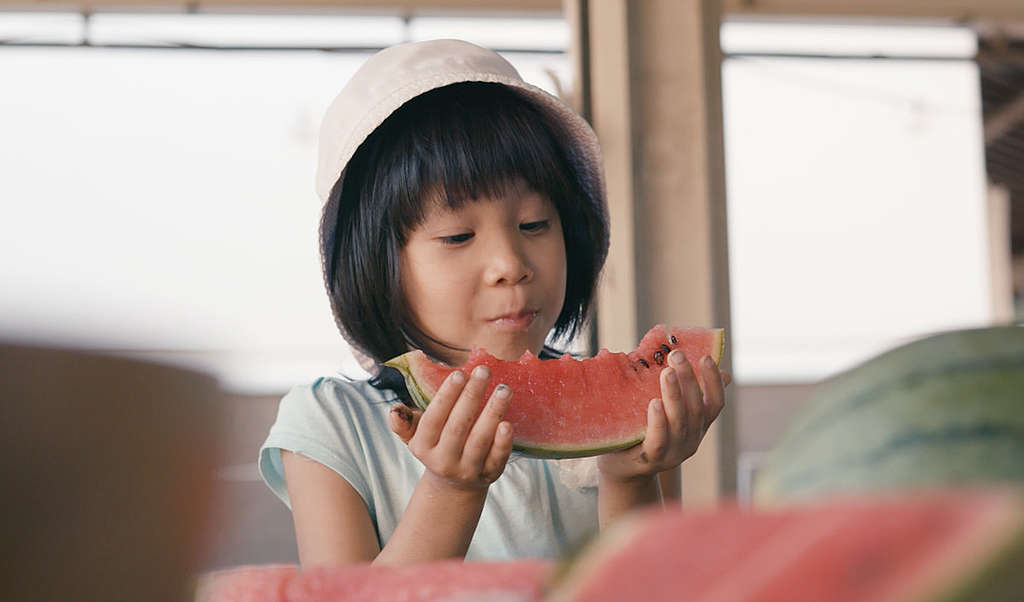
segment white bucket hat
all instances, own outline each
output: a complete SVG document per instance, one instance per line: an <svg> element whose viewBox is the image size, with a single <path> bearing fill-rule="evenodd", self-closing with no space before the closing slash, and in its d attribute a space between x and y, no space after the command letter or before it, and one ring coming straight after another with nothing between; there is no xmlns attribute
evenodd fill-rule
<svg viewBox="0 0 1024 602"><path fill-rule="evenodd" d="M590 125L563 102L540 88L524 82L514 67L498 54L488 49L461 40L433 40L396 45L374 54L360 67L329 106L321 123L316 186L318 195L326 207L333 188L343 176L347 164L364 140L396 110L410 100L430 90L461 82L486 82L503 84L533 104L547 116L552 127L560 129L554 135L564 144L569 161L580 175L580 185L587 187L588 197L598 203L597 212L607 228L607 204L599 144ZM339 322L338 328L350 345L361 366L372 374L377 372L377 364L354 343ZM597 265L603 265L608 245L607 239L602 242L602 252Z"/></svg>

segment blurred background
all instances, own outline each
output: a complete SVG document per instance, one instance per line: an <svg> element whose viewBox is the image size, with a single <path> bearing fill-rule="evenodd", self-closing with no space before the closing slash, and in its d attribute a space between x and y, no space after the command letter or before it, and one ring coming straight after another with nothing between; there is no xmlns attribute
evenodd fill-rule
<svg viewBox="0 0 1024 602"><path fill-rule="evenodd" d="M326 374L362 375L335 328L323 290L316 247L319 204L313 186L319 120L326 106L368 55L395 42L458 37L498 50L531 82L576 105L615 152L621 145L601 116L603 58L643 37L647 7L611 0L336 2L33 2L0 5L0 340L67 347L188 368L214 376L225 394L224 451L215 473L225 493L205 568L297 560L290 513L259 480L256 453L288 388ZM1024 9L1009 0L948 9L881 8L845 15L835 2L726 3L688 2L713 53L697 58L705 113L710 118L710 181L720 180L725 194L709 193L711 222L704 230L724 256L708 259L714 288L713 311L687 321L730 328L728 355L733 372L731 431L719 460L721 494L748 496L750 476L815 383L895 345L941 330L1019 321L1024 310ZM631 333L574 342L581 349L624 347ZM607 40L608 10L618 5L625 39ZM627 203L672 207L673 199L646 199L641 185ZM637 330L664 319L655 311L635 310ZM625 62L626 85L646 60L639 50ZM665 48L660 56L692 66L692 59ZM611 202L621 170L609 163ZM661 294L657 287L637 285L634 296ZM628 138L641 146L645 130L640 125ZM680 136L679 146L704 143Z"/></svg>

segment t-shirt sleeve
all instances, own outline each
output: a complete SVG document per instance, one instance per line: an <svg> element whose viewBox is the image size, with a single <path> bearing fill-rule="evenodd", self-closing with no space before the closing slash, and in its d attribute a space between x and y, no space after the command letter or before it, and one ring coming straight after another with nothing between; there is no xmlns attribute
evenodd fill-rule
<svg viewBox="0 0 1024 602"><path fill-rule="evenodd" d="M284 396L280 403L277 418L261 448L258 463L261 476L268 486L290 509L291 505L281 459L281 450L287 450L305 456L330 468L346 480L364 500L371 516L374 516L373 498L366 479L367 467L356 416L351 411L351 404L366 403L363 399L348 399L344 390L331 385L331 380L320 379L311 385L297 386Z"/></svg>

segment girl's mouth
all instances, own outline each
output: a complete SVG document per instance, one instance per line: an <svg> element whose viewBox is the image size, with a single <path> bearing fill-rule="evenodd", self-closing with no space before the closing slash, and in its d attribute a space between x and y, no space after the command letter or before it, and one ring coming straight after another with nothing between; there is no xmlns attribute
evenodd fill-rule
<svg viewBox="0 0 1024 602"><path fill-rule="evenodd" d="M490 320L490 323L500 330L507 331L523 331L528 330L536 318L538 313L536 310L527 310L511 314L507 314Z"/></svg>

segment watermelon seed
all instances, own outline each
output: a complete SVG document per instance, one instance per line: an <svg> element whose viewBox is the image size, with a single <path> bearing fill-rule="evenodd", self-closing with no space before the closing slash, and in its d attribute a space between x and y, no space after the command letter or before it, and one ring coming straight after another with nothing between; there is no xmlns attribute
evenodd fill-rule
<svg viewBox="0 0 1024 602"><path fill-rule="evenodd" d="M663 343L660 347L664 352L666 354L670 353L671 352L671 348L664 344Z"/></svg>
<svg viewBox="0 0 1024 602"><path fill-rule="evenodd" d="M664 363L664 353L661 351L655 351L654 354L653 358L655 362L659 365L663 365Z"/></svg>
<svg viewBox="0 0 1024 602"><path fill-rule="evenodd" d="M678 342L677 338L673 335L671 336L670 337L670 341L673 345L678 344Z"/></svg>
<svg viewBox="0 0 1024 602"><path fill-rule="evenodd" d="M646 368L648 368L650 367L648 362L645 360L641 358L639 360L638 358L638 362Z"/></svg>

